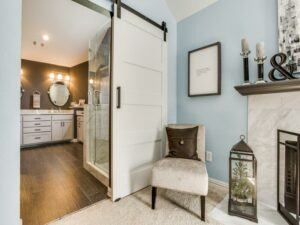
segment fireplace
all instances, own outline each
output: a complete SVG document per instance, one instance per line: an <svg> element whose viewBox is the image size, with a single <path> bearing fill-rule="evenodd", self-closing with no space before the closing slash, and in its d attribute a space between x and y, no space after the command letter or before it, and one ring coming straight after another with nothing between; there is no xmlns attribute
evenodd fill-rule
<svg viewBox="0 0 300 225"><path fill-rule="evenodd" d="M300 201L299 197L299 183L299 160L300 156L299 152L300 134L295 133L281 130L278 130L278 159L277 163L278 167L278 210L282 216L286 219L289 224L294 225L299 225L299 213L300 209L299 206Z"/></svg>
<svg viewBox="0 0 300 225"><path fill-rule="evenodd" d="M296 214L296 207L295 207L297 203L296 201L297 187L297 142L293 141L286 141L285 144L286 142L285 149L286 147L285 156L285 191L284 196L285 208L290 212L294 214Z"/></svg>

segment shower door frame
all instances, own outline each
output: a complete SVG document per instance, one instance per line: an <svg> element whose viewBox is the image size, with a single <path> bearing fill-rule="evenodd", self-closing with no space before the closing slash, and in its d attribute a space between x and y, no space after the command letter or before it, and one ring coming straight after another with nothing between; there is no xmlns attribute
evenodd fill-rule
<svg viewBox="0 0 300 225"><path fill-rule="evenodd" d="M113 159L112 153L113 143L113 114L113 73L114 75L113 66L113 62L114 58L112 52L113 54L113 49L114 45L113 41L114 33L113 24L113 20L114 16L121 17L121 12L122 8L137 16L145 21L162 30L164 39L165 42L167 39L167 35L168 31L166 23L163 21L161 25L137 11L125 4L120 1L122 0L112 0L112 8L111 6L112 11L110 11L93 2L84 0L71 0L79 4L89 8L95 11L111 18L111 28L112 34L111 32L110 55L110 84L109 115L109 175L108 180L103 180L103 176L93 172L96 167L97 166L93 165L88 161L90 152L88 150L88 146L86 147L87 144L85 144L84 155L83 162L84 160L84 166L89 172L103 183L108 187L108 196L111 197L111 192L113 184L112 185L113 173L113 167L112 163ZM86 118L86 114L84 117Z"/></svg>
<svg viewBox="0 0 300 225"><path fill-rule="evenodd" d="M112 175L111 168L111 148L112 136L111 138L112 132L112 109L111 105L112 101L111 99L112 91L112 60L113 58L111 52L112 54L112 43L113 33L111 33L110 48L110 66L109 64L110 72L110 82L109 86L110 90L109 109L109 141L108 139L109 145L109 168L108 177L95 165L91 163L89 159L90 159L89 143L86 138L84 138L83 163L84 168L108 188L108 196L110 196L111 190L111 179ZM79 4L105 16L109 18L110 18L111 30L112 28L112 24L113 12L108 10L97 4L90 1L84 0L71 0ZM88 105L85 105L84 110L85 112L89 112L90 109ZM84 116L84 121L89 121L88 120L88 118L86 114ZM86 129L86 122L85 122L84 126ZM85 131L85 135L87 135L86 133Z"/></svg>

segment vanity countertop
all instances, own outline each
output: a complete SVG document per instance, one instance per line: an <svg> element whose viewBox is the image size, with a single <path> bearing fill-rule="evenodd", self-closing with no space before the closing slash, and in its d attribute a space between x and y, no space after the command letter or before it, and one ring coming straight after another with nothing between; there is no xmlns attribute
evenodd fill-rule
<svg viewBox="0 0 300 225"><path fill-rule="evenodd" d="M72 115L74 114L74 110L21 110L21 115Z"/></svg>

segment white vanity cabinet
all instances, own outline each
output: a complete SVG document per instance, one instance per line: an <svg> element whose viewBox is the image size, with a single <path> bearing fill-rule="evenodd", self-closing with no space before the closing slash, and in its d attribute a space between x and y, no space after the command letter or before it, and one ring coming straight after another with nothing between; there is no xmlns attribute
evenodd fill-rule
<svg viewBox="0 0 300 225"><path fill-rule="evenodd" d="M23 118L24 117L20 116L20 144L23 145L23 129L22 122Z"/></svg>
<svg viewBox="0 0 300 225"><path fill-rule="evenodd" d="M74 130L73 119L73 115L54 115L56 116L52 116L52 141L56 141L69 140L73 139L74 135L73 136Z"/></svg>
<svg viewBox="0 0 300 225"><path fill-rule="evenodd" d="M84 116L83 111L77 111L76 115L77 117L77 140L83 143L84 137Z"/></svg>
<svg viewBox="0 0 300 225"><path fill-rule="evenodd" d="M48 113L50 114L32 114L26 113L21 116L21 139L22 147L30 146L40 144L55 142L72 140L74 137L74 123L73 121L74 117L71 110L68 114Z"/></svg>
<svg viewBox="0 0 300 225"><path fill-rule="evenodd" d="M23 118L23 128L22 126L23 134L23 145L27 145L43 143L51 141L51 116L49 115L24 115Z"/></svg>
<svg viewBox="0 0 300 225"><path fill-rule="evenodd" d="M83 116L78 116L77 119L77 137L78 141L82 142L82 144L84 139L83 134L83 125L84 127L83 120Z"/></svg>

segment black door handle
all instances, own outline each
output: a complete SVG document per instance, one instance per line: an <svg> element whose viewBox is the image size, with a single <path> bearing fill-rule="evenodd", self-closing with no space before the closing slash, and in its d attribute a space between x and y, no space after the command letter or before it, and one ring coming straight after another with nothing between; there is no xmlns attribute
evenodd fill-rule
<svg viewBox="0 0 300 225"><path fill-rule="evenodd" d="M121 107L121 87L117 87L117 108L120 109Z"/></svg>

